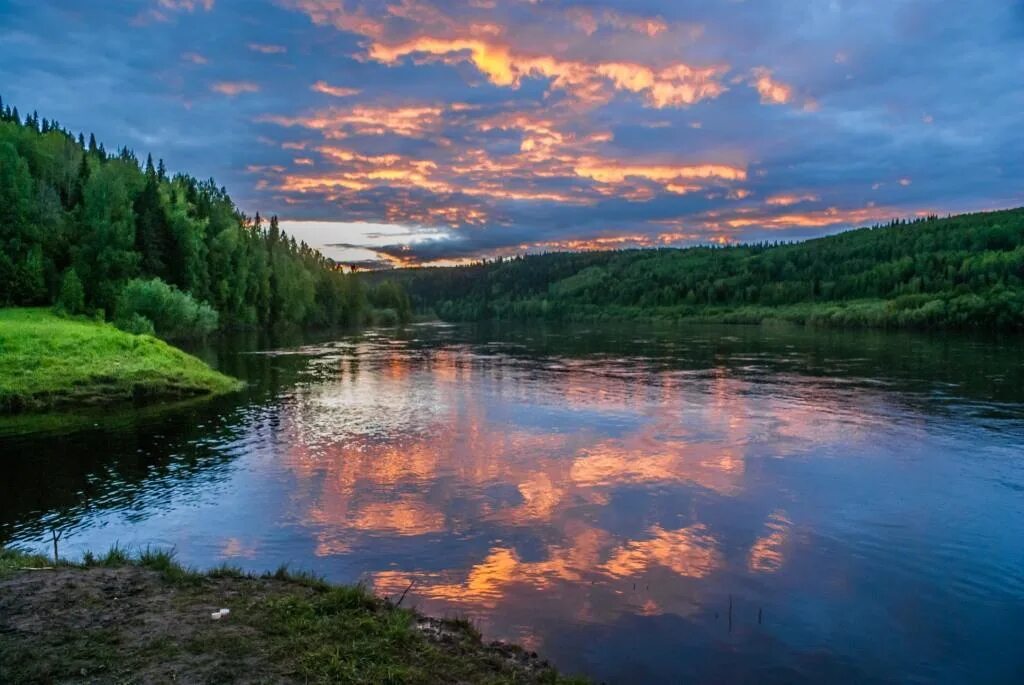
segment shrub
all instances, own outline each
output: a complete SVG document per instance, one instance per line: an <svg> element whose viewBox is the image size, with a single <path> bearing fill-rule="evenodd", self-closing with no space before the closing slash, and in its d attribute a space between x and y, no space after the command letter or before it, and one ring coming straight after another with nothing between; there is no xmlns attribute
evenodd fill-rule
<svg viewBox="0 0 1024 685"><path fill-rule="evenodd" d="M136 312L126 319L120 320L117 323L118 327L126 332L137 335L156 335L153 323L146 317Z"/></svg>
<svg viewBox="0 0 1024 685"><path fill-rule="evenodd" d="M386 315L390 323L377 323L379 325L395 325L395 323L407 323L411 320L412 309L410 299L401 286L393 281L386 281L368 291L368 299L373 308L380 310L391 310L397 319L394 323L390 322L390 315Z"/></svg>
<svg viewBox="0 0 1024 685"><path fill-rule="evenodd" d="M385 327L390 327L397 326L400 322L400 318L396 310L392 308L386 308L382 309L376 309L372 310L372 317L374 325Z"/></svg>
<svg viewBox="0 0 1024 685"><path fill-rule="evenodd" d="M122 289L118 298L115 313L115 322L118 327L131 332L151 332L163 338L202 337L216 330L218 323L218 314L213 308L157 278L149 280L136 279L128 282ZM148 322L150 330L144 331Z"/></svg>

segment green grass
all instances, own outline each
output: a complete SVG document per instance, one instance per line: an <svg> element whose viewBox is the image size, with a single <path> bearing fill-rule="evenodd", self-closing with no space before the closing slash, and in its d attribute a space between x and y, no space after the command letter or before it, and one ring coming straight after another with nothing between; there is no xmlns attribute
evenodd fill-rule
<svg viewBox="0 0 1024 685"><path fill-rule="evenodd" d="M0 579L10 576L19 571L28 567L38 568L39 567L45 567L52 564L52 560L42 555L29 553L16 548L10 548L0 547Z"/></svg>
<svg viewBox="0 0 1024 685"><path fill-rule="evenodd" d="M61 562L56 569L47 558L0 546L0 604L9 611L9 629L0 632L0 679L12 678L11 682L50 682L99 675L112 682L182 678L205 682L408 683L578 683L513 645L485 645L476 629L466 620L433 620L374 595L361 586L337 586L309 574L291 572L285 566L259 577L225 565L206 573L179 566L171 552L147 548L134 554L115 544L105 555L87 555L81 563ZM206 618L210 609L219 607L231 608L230 618L215 622ZM23 619L50 616L44 625L26 630ZM144 619L137 627L132 618L143 615ZM110 604L109 595L117 593L117 602Z"/></svg>
<svg viewBox="0 0 1024 685"><path fill-rule="evenodd" d="M241 382L216 372L200 360L151 336L128 334L109 324L79 319L61 318L48 309L13 308L0 310L0 412L47 409L52 407L192 397L234 391L241 387Z"/></svg>

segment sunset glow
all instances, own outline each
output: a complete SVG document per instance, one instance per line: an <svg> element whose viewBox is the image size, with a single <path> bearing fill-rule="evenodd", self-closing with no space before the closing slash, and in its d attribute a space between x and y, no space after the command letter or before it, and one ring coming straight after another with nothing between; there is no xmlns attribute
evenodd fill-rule
<svg viewBox="0 0 1024 685"><path fill-rule="evenodd" d="M1020 26L1019 8L1009 2L984 3L970 28L955 9L917 1L866 6L853 3L631 3L615 0L578 4L556 0L458 3L441 0L288 0L256 6L232 0L144 0L130 7L104 6L87 13L21 2L16 13L2 11L0 55L9 67L3 96L57 116L64 125L166 160L169 168L218 178L247 213L277 214L297 236L340 260L351 254L320 238L322 222L388 224L398 233L443 232L441 240L364 244L363 263L383 266L460 263L474 259L556 249L599 249L800 239L890 219L994 208L1021 202L1020 155L992 156L1019 141L1014 113L1024 109L1019 80L1020 35L1003 27ZM971 103L981 102L989 115L982 136ZM238 38L224 41L214 27L242 25ZM86 103L63 96L87 86L96 96ZM60 66L71 60L83 66L75 77ZM914 64L913 73L891 69L891 64Z"/></svg>

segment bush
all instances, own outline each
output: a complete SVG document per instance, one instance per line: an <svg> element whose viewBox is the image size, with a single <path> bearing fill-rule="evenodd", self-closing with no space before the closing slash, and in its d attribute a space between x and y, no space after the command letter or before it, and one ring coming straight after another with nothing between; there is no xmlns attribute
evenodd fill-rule
<svg viewBox="0 0 1024 685"><path fill-rule="evenodd" d="M368 291L368 299L373 308L379 310L391 310L397 321L392 323L390 320L391 314L385 315L389 323L382 323L377 320L378 325L395 325L395 323L408 323L411 319L412 310L410 300L401 285L391 281L386 281Z"/></svg>
<svg viewBox="0 0 1024 685"><path fill-rule="evenodd" d="M120 329L126 332L137 335L155 335L155 330L152 321L138 313L134 313L128 318L123 320L119 320L117 324Z"/></svg>
<svg viewBox="0 0 1024 685"><path fill-rule="evenodd" d="M81 281L73 268L69 268L64 273L61 282L59 293L55 304L58 311L72 315L82 314L85 310L84 291Z"/></svg>
<svg viewBox="0 0 1024 685"><path fill-rule="evenodd" d="M118 298L115 313L115 322L118 327L129 332L149 332L164 338L203 337L218 328L218 314L213 308L155 277L150 280L135 279L128 282L122 289Z"/></svg>
<svg viewBox="0 0 1024 685"><path fill-rule="evenodd" d="M375 326L390 327L397 326L400 322L400 318L398 312L392 308L386 308L382 309L376 309L372 310L372 321Z"/></svg>

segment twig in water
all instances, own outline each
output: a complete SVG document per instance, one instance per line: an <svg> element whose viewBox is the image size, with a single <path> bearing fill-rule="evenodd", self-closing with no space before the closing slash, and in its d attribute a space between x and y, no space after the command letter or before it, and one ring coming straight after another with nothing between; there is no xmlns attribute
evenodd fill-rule
<svg viewBox="0 0 1024 685"><path fill-rule="evenodd" d="M396 604L396 608L400 606L406 595L413 586L415 582L414 578L410 583L408 587L403 591L399 599Z"/></svg>
<svg viewBox="0 0 1024 685"><path fill-rule="evenodd" d="M54 553L53 551L55 565L59 564L58 547L58 543L63 535L64 531L55 528L51 529L51 534L53 543Z"/></svg>
<svg viewBox="0 0 1024 685"><path fill-rule="evenodd" d="M728 627L730 634L732 629L732 617L733 601L732 594L729 595L728 620Z"/></svg>

